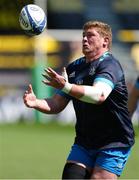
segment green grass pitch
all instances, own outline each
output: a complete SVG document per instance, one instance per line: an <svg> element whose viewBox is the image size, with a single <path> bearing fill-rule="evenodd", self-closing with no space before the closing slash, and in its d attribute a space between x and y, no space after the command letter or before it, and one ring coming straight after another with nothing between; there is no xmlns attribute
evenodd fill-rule
<svg viewBox="0 0 139 180"><path fill-rule="evenodd" d="M64 164L65 164L66 158L69 152L70 147L74 140L74 127L72 126L60 125L56 123L40 124L29 124L19 123L17 124L9 124L11 125L3 124L0 125L0 179L60 179ZM139 179L139 136L137 133L136 138L136 142L134 146L133 150L125 169L120 179ZM136 133L139 131L137 127Z"/></svg>

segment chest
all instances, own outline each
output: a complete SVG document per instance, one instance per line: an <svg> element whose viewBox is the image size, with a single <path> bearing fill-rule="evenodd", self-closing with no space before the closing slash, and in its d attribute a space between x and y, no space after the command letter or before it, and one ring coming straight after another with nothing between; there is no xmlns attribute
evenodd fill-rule
<svg viewBox="0 0 139 180"><path fill-rule="evenodd" d="M88 64L84 64L76 66L76 68L73 68L75 69L70 71L68 76L69 78L69 82L72 83L80 85L84 84L85 85L92 85L93 82L95 78L96 72L96 66L95 64L87 63Z"/></svg>

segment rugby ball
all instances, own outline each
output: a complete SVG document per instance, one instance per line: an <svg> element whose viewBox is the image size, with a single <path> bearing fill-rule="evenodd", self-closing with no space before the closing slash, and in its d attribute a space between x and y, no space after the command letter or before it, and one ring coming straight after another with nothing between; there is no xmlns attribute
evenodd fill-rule
<svg viewBox="0 0 139 180"><path fill-rule="evenodd" d="M19 16L19 20L21 28L25 31L24 32L30 35L38 35L42 33L46 27L47 21L46 15L43 10L43 9L38 6L38 5L33 4L29 4L25 6L24 6L21 11Z"/></svg>

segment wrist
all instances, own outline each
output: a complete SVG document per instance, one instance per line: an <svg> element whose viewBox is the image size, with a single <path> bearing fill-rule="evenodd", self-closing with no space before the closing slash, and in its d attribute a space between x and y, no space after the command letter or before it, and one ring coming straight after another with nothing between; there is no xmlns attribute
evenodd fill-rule
<svg viewBox="0 0 139 180"><path fill-rule="evenodd" d="M38 109L40 104L40 100L38 99L37 98L32 106L34 106L32 108Z"/></svg>
<svg viewBox="0 0 139 180"><path fill-rule="evenodd" d="M70 92L72 88L72 84L68 83L70 82L65 82L65 84L63 88L61 90L66 93L69 94L69 92Z"/></svg>

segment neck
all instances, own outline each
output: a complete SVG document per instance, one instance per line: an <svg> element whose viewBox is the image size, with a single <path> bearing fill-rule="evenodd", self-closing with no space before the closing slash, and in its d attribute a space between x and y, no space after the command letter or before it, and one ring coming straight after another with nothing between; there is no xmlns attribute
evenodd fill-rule
<svg viewBox="0 0 139 180"><path fill-rule="evenodd" d="M108 52L108 48L107 50L104 50L100 52L95 53L91 52L93 53L89 53L85 55L86 59L86 62L94 61L95 60L102 56L104 53Z"/></svg>

